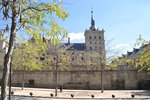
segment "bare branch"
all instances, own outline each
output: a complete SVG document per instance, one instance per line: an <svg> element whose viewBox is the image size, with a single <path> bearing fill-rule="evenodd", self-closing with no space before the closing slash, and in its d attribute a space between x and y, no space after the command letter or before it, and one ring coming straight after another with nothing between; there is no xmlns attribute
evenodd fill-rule
<svg viewBox="0 0 150 100"><path fill-rule="evenodd" d="M34 6L36 7L30 6L22 10L21 12L23 12L27 10L32 10L32 9L40 12L41 11L45 10L46 12L46 9L42 8L44 9L38 9L38 7L43 5L43 3L40 3L42 4L38 4L37 6Z"/></svg>
<svg viewBox="0 0 150 100"><path fill-rule="evenodd" d="M16 29L16 32L20 30L22 28L23 24L22 23L19 27L19 28Z"/></svg>

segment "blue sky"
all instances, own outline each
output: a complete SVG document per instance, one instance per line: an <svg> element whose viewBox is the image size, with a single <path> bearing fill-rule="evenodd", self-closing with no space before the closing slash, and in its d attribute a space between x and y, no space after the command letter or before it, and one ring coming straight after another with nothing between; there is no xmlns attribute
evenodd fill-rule
<svg viewBox="0 0 150 100"><path fill-rule="evenodd" d="M96 22L96 26L100 29L104 28L105 32L105 38L106 42L110 40L112 40L110 44L109 44L112 49L118 49L122 50L123 53L127 51L127 50L131 51L131 49L136 41L136 38L141 34L144 39L149 40L150 40L150 34L149 30L150 22L150 0L64 0L64 4L65 8L69 13L69 15L68 19L63 22L62 25L63 26L67 29L70 34L69 35L71 38L71 42L84 42L84 31L90 27L91 12L92 8L94 12L94 18Z"/></svg>
<svg viewBox="0 0 150 100"><path fill-rule="evenodd" d="M105 39L106 43L111 40L112 40L110 44L107 46L109 47L116 52L117 51L121 51L118 53L124 53L128 50L131 51L138 35L141 34L144 39L150 41L150 33L149 29L150 23L150 0L63 0L64 2L63 4L66 10L69 14L69 17L64 21L57 21L59 22L61 26L68 30L70 38L71 38L71 42L79 42L83 43L84 41L84 31L90 27L91 15L91 11L93 8L94 14L94 18L96 22L96 26L100 29L104 29L105 31ZM1 16L0 16L1 19L3 17ZM44 1L48 1L50 0L46 0Z"/></svg>

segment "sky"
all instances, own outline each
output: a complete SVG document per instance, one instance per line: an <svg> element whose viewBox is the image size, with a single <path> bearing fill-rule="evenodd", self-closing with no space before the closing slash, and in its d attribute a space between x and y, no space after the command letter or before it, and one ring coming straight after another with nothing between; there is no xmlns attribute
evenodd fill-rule
<svg viewBox="0 0 150 100"><path fill-rule="evenodd" d="M140 34L144 39L149 41L150 39L150 34L149 30L150 22L150 0L63 0L64 2L63 4L66 10L69 14L69 16L66 20L61 23L60 23L63 27L67 29L69 33L69 37L71 38L71 42L76 43L76 42L80 43L84 43L84 31L90 27L91 21L91 10L93 10L96 27L100 29L104 29L105 31L105 41L107 44L110 40L110 42L108 45L108 47L115 51L117 50L121 53L119 54L125 53L132 50L136 41L136 40Z"/></svg>
<svg viewBox="0 0 150 100"><path fill-rule="evenodd" d="M136 42L136 40L140 34L145 40L150 41L150 34L149 30L150 22L150 0L63 0L63 5L65 9L69 14L69 17L64 21L59 21L58 19L59 24L65 28L69 32L69 36L71 40L72 43L84 43L84 31L90 27L91 21L91 10L93 10L96 27L100 29L104 29L105 31L105 43L107 44L106 49L108 48L115 52L118 51L119 53L120 54L116 53L116 55L121 55L123 52L124 54L128 51L132 51ZM48 1L50 0L46 0L44 1ZM2 17L1 15L0 18ZM2 24L1 22L0 25Z"/></svg>

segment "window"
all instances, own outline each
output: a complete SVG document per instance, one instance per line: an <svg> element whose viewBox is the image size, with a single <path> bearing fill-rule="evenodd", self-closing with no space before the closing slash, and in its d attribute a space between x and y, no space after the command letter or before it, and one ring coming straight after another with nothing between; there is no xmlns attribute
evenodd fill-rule
<svg viewBox="0 0 150 100"><path fill-rule="evenodd" d="M74 55L74 52L72 52L72 55Z"/></svg>
<svg viewBox="0 0 150 100"><path fill-rule="evenodd" d="M91 39L91 36L88 38Z"/></svg>
<svg viewBox="0 0 150 100"><path fill-rule="evenodd" d="M35 82L35 80L31 79L29 80L28 81L30 86L34 86Z"/></svg>
<svg viewBox="0 0 150 100"><path fill-rule="evenodd" d="M41 54L43 55L40 57L40 60L45 60L45 54Z"/></svg>
<svg viewBox="0 0 150 100"><path fill-rule="evenodd" d="M44 57L40 57L40 60L45 60L45 58Z"/></svg>
<svg viewBox="0 0 150 100"><path fill-rule="evenodd" d="M74 58L72 58L72 61L74 61Z"/></svg>
<svg viewBox="0 0 150 100"><path fill-rule="evenodd" d="M92 50L92 47L90 47L90 50Z"/></svg>
<svg viewBox="0 0 150 100"><path fill-rule="evenodd" d="M82 56L81 58L82 62L84 59Z"/></svg>
<svg viewBox="0 0 150 100"><path fill-rule="evenodd" d="M99 38L100 39L101 39L100 35Z"/></svg>
<svg viewBox="0 0 150 100"><path fill-rule="evenodd" d="M92 44L92 42L89 43Z"/></svg>
<svg viewBox="0 0 150 100"><path fill-rule="evenodd" d="M96 39L96 36L94 36L94 39Z"/></svg>

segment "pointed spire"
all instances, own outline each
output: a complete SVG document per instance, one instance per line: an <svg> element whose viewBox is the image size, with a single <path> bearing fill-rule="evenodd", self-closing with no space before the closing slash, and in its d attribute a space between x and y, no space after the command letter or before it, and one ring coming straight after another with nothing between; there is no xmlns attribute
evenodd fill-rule
<svg viewBox="0 0 150 100"><path fill-rule="evenodd" d="M93 30L95 30L95 21L93 15L93 9L91 12L91 25L90 29Z"/></svg>

